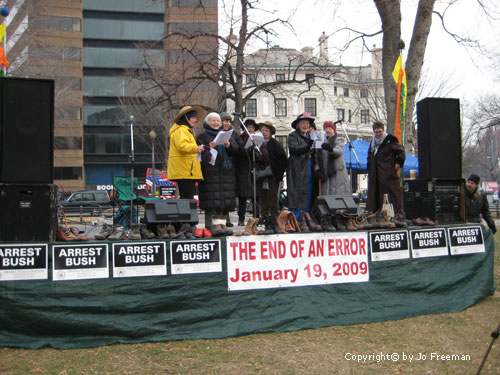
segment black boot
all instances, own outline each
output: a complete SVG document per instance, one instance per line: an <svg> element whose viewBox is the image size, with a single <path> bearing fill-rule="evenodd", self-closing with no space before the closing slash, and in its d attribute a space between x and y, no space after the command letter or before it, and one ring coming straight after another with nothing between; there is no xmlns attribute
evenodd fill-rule
<svg viewBox="0 0 500 375"><path fill-rule="evenodd" d="M346 231L347 229L344 223L344 218L340 215L337 213L336 213L333 218L333 222L335 227L337 230L338 231Z"/></svg>
<svg viewBox="0 0 500 375"><path fill-rule="evenodd" d="M276 216L269 216L268 219L270 221L271 229L272 229L274 234L283 234L283 233L280 228L278 223L277 220Z"/></svg>
<svg viewBox="0 0 500 375"><path fill-rule="evenodd" d="M332 224L332 217L330 214L326 214L321 216L321 220L320 225L323 231L330 232L336 231L336 229Z"/></svg>
<svg viewBox="0 0 500 375"><path fill-rule="evenodd" d="M273 234L274 232L271 227L271 224L268 216L265 216L261 219L264 221L265 229L261 231L258 232L259 235L266 235Z"/></svg>

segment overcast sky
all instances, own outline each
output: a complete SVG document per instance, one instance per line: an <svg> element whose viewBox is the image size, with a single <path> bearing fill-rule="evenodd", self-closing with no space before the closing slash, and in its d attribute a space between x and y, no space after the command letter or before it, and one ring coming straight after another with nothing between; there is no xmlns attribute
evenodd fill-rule
<svg viewBox="0 0 500 375"><path fill-rule="evenodd" d="M270 11L279 6L276 14L267 16L286 18L293 13L290 21L296 32L280 29L280 37L273 43L285 47L300 49L306 46L314 47L317 54L318 38L324 32L328 35L332 35L329 40L329 54L334 63L341 63L345 65L370 64L370 56L358 45L352 45L349 53L340 57L336 50L350 37L346 34L334 34L335 31L344 26L369 32L376 32L380 27L380 19L372 0L289 0L285 2L273 2L265 0L260 3ZM444 32L438 17L434 16L426 53L424 68L433 80L440 80L444 77L450 77L450 86L455 88L447 97L472 100L482 92L495 90L500 94L498 82L494 82L495 76L488 60L471 50L467 50L456 43L453 38ZM500 48L500 21L491 21L480 12L476 0L461 0L448 10L447 26L450 31L478 40L491 49ZM403 18L402 27L404 40L409 47L417 0L402 0ZM367 43L371 46L381 47L381 37L374 37ZM438 1L435 9L443 10L443 2ZM487 0L497 8L500 14L500 5L494 4L497 0Z"/></svg>

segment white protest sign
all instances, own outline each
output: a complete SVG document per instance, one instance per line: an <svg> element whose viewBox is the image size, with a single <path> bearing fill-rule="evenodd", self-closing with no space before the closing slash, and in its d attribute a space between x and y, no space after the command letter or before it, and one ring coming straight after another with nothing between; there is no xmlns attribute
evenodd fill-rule
<svg viewBox="0 0 500 375"><path fill-rule="evenodd" d="M367 232L346 232L333 235L329 233L280 235L232 237L227 237L227 257L228 289L232 291L237 290L260 289L358 282L365 282L369 281Z"/></svg>

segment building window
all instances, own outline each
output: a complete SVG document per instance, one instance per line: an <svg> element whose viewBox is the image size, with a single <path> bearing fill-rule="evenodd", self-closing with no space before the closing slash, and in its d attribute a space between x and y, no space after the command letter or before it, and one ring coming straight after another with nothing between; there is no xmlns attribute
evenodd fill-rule
<svg viewBox="0 0 500 375"><path fill-rule="evenodd" d="M81 107L60 105L55 108L54 115L55 119L60 120L81 120L82 118L82 112Z"/></svg>
<svg viewBox="0 0 500 375"><path fill-rule="evenodd" d="M169 0L168 4L170 8L171 7L192 8L216 8L217 6L217 0Z"/></svg>
<svg viewBox="0 0 500 375"><path fill-rule="evenodd" d="M72 90L81 91L82 89L82 83L81 78L75 77L54 77L55 83L55 90Z"/></svg>
<svg viewBox="0 0 500 375"><path fill-rule="evenodd" d="M42 26L48 29L70 31L78 31L78 32L82 31L81 26L81 19L77 18L56 16L40 16L40 22Z"/></svg>
<svg viewBox="0 0 500 375"><path fill-rule="evenodd" d="M61 150L81 150L82 148L82 137L70 136L58 136L54 137L54 149Z"/></svg>
<svg viewBox="0 0 500 375"><path fill-rule="evenodd" d="M82 53L81 48L70 47L62 46L46 46L42 48L29 49L29 57L36 59L47 59L60 60L77 61L81 61Z"/></svg>
<svg viewBox="0 0 500 375"><path fill-rule="evenodd" d="M345 119L345 109L339 109L341 108L337 109L337 120L341 120L344 121Z"/></svg>
<svg viewBox="0 0 500 375"><path fill-rule="evenodd" d="M369 110L361 110L360 113L360 119L362 124L368 124L369 118Z"/></svg>
<svg viewBox="0 0 500 375"><path fill-rule="evenodd" d="M368 89L361 89L360 92L360 97L363 98L367 98L368 96Z"/></svg>
<svg viewBox="0 0 500 375"><path fill-rule="evenodd" d="M352 122L352 110L349 109L348 112L348 122Z"/></svg>
<svg viewBox="0 0 500 375"><path fill-rule="evenodd" d="M305 98L304 101L304 110L305 112L309 112L311 115L312 116L316 116L317 112L316 111L316 99L314 98Z"/></svg>
<svg viewBox="0 0 500 375"><path fill-rule="evenodd" d="M314 84L315 82L315 75L313 74L306 74L305 77L309 85L310 84Z"/></svg>
<svg viewBox="0 0 500 375"><path fill-rule="evenodd" d="M348 88L344 88L343 91L343 96L345 97L349 97L349 90Z"/></svg>
<svg viewBox="0 0 500 375"><path fill-rule="evenodd" d="M285 79L285 74L279 73L277 74L276 75L276 81L284 81Z"/></svg>
<svg viewBox="0 0 500 375"><path fill-rule="evenodd" d="M177 33L186 34L188 35L196 33L217 33L217 23L185 22L173 22L168 24L167 28L168 34Z"/></svg>
<svg viewBox="0 0 500 375"><path fill-rule="evenodd" d="M275 116L278 117L286 117L287 115L287 99L285 98L281 98L279 99L275 99Z"/></svg>
<svg viewBox="0 0 500 375"><path fill-rule="evenodd" d="M82 178L82 167L54 167L54 179L57 180L81 180Z"/></svg>
<svg viewBox="0 0 500 375"><path fill-rule="evenodd" d="M257 117L257 100L255 99L248 99L245 105L245 110L246 116L251 117Z"/></svg>
<svg viewBox="0 0 500 375"><path fill-rule="evenodd" d="M256 75L254 74L246 74L246 83L249 84L255 84L256 82Z"/></svg>
<svg viewBox="0 0 500 375"><path fill-rule="evenodd" d="M335 96L337 96L337 86L334 86L334 87L333 91Z"/></svg>

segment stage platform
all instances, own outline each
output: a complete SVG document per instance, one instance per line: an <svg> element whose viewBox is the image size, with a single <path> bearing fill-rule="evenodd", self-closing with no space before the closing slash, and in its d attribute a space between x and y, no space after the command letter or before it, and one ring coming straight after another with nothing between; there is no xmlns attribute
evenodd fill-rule
<svg viewBox="0 0 500 375"><path fill-rule="evenodd" d="M494 293L494 244L492 232L479 225L456 225L376 231L296 234L184 240L152 240L117 242L94 241L74 243L26 244L0 244L0 346L9 347L38 348L44 347L71 348L93 347L112 344L227 337L266 332L282 332L331 326L394 320L426 314L461 311Z"/></svg>

